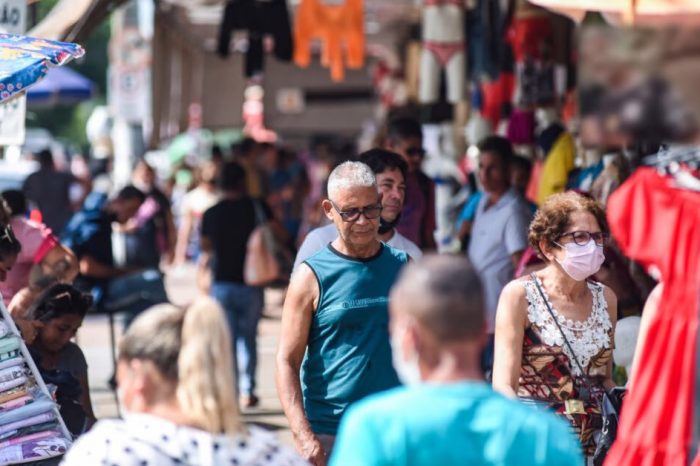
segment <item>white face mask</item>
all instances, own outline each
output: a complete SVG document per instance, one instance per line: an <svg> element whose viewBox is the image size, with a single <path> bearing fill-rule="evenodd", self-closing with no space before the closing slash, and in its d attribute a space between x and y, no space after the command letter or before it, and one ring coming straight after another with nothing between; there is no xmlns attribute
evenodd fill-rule
<svg viewBox="0 0 700 466"><path fill-rule="evenodd" d="M603 248L596 245L592 238L584 245L579 245L573 242L563 245L556 243L564 249L566 255L563 260L557 260L567 274L577 281L582 281L594 274L599 270L605 259Z"/></svg>
<svg viewBox="0 0 700 466"><path fill-rule="evenodd" d="M406 358L402 351L402 345L407 329L403 326L394 330L391 334L390 343L392 351L392 359L393 365L397 373L399 380L405 385L414 385L421 382L421 378L417 353L414 351L410 357Z"/></svg>

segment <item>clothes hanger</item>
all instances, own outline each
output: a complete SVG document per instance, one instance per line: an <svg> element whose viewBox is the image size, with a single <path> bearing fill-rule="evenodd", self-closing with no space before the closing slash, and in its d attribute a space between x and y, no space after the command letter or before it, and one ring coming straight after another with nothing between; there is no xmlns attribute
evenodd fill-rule
<svg viewBox="0 0 700 466"><path fill-rule="evenodd" d="M671 148L667 146L663 146L657 154L646 157L642 160L644 165L656 167L660 174L674 178L674 186L683 189L700 192L700 179L691 171L696 171L700 166L700 147L692 146L680 146Z"/></svg>

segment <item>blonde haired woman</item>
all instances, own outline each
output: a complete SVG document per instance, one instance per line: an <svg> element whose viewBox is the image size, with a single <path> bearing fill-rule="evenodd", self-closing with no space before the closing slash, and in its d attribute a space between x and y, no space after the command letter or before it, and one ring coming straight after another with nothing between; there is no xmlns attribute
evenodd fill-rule
<svg viewBox="0 0 700 466"><path fill-rule="evenodd" d="M204 297L185 310L169 305L160 305L150 309L135 320L121 342L117 375L122 405L126 413L124 420L104 420L99 422L92 431L80 438L66 456L63 465L116 464L121 466L140 465L302 465L306 463L279 445L272 435L256 428L246 428L241 422L237 407L230 336L225 316L216 302Z"/></svg>

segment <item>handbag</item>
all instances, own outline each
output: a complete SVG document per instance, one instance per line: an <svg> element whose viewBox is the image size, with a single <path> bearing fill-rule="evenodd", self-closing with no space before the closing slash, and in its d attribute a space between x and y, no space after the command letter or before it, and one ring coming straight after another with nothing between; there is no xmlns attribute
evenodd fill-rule
<svg viewBox="0 0 700 466"><path fill-rule="evenodd" d="M594 466L602 466L606 456L616 437L622 398L625 390L615 387L609 391L604 391L602 399L599 406L602 420L601 435L597 443L595 452L592 459ZM579 362L577 357L560 324L553 312L546 297L543 292L536 277L532 273L531 276L544 303L552 318L556 324L572 356L575 363L583 375L583 379L590 393L593 393L593 388L588 376Z"/></svg>
<svg viewBox="0 0 700 466"><path fill-rule="evenodd" d="M243 279L248 286L265 286L289 277L291 266L294 260L288 251L277 238L271 224L267 220L260 201L253 199L253 205L255 212L255 220L257 225L248 238L245 260L243 267Z"/></svg>

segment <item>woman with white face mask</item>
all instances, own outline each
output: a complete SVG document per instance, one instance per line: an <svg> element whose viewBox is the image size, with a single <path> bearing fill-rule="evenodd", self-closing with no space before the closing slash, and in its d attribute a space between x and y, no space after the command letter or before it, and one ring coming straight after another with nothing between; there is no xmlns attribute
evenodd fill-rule
<svg viewBox="0 0 700 466"><path fill-rule="evenodd" d="M605 391L615 386L612 380L612 351L617 312L617 299L613 291L589 278L599 270L605 258L603 252L609 233L604 211L594 200L572 192L550 196L536 214L529 228L529 242L547 264L545 268L509 283L500 296L496 319L493 388L506 394L546 405L568 420L578 435L585 454L589 456L595 452L597 433L601 426L599 402Z"/></svg>
<svg viewBox="0 0 700 466"><path fill-rule="evenodd" d="M272 434L243 424L237 406L230 336L224 313L216 302L208 298L202 298L185 310L168 304L154 307L143 313L132 324L120 343L117 373L119 399L125 415L122 420L100 420L90 432L80 438L68 452L61 466L112 464L125 466L148 465L170 466L175 465L205 466L232 465L300 466L307 464L289 450L281 446Z"/></svg>

